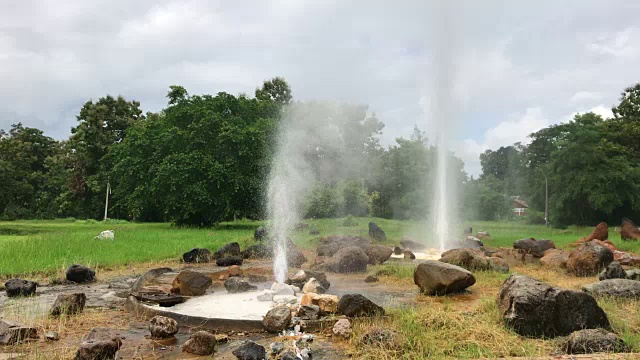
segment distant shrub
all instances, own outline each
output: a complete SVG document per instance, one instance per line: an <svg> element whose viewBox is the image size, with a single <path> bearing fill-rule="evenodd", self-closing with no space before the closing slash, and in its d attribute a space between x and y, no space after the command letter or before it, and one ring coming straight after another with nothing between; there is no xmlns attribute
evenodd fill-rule
<svg viewBox="0 0 640 360"><path fill-rule="evenodd" d="M75 222L76 224L91 225L99 224L99 221L98 221L94 219L86 219L84 220L76 220Z"/></svg>
<svg viewBox="0 0 640 360"><path fill-rule="evenodd" d="M527 212L526 219L526 223L532 225L543 225L545 224L545 220L544 213L542 212L537 211L529 209Z"/></svg>
<svg viewBox="0 0 640 360"><path fill-rule="evenodd" d="M119 219L107 219L102 221L99 223L108 224L125 224L129 222L127 220Z"/></svg>
<svg viewBox="0 0 640 360"><path fill-rule="evenodd" d="M354 217L352 216L348 216L344 218L342 222L342 226L346 226L351 227L358 226L358 224Z"/></svg>

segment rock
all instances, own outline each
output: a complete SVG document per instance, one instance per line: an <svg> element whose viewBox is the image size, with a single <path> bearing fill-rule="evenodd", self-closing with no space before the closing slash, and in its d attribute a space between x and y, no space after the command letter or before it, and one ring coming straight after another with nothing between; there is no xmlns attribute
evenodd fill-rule
<svg viewBox="0 0 640 360"><path fill-rule="evenodd" d="M261 241L267 238L268 236L268 231L266 227L264 226L260 226L255 230L254 235L255 240L260 241Z"/></svg>
<svg viewBox="0 0 640 360"><path fill-rule="evenodd" d="M479 231L478 233L477 231L476 237L481 240L490 240L491 238L489 233L485 231Z"/></svg>
<svg viewBox="0 0 640 360"><path fill-rule="evenodd" d="M370 221L368 225L369 231L368 233L370 238L372 238L377 241L382 242L386 241L386 235L384 231L375 223Z"/></svg>
<svg viewBox="0 0 640 360"><path fill-rule="evenodd" d="M357 294L345 294L340 300L338 304L338 313L350 317L363 317L380 315L384 315L384 309L371 301L363 295Z"/></svg>
<svg viewBox="0 0 640 360"><path fill-rule="evenodd" d="M186 297L180 295L160 293L140 293L133 296L140 301L152 303L157 304L161 307L170 307L182 303L186 301Z"/></svg>
<svg viewBox="0 0 640 360"><path fill-rule="evenodd" d="M289 267L296 268L300 268L306 261L307 260L304 254L299 250L295 248L289 248L287 252L287 262Z"/></svg>
<svg viewBox="0 0 640 360"><path fill-rule="evenodd" d="M621 239L624 240L629 240L634 241L640 239L640 228L638 228L634 222L627 218L624 218L620 229Z"/></svg>
<svg viewBox="0 0 640 360"><path fill-rule="evenodd" d="M299 357L303 360L310 360L311 358L311 350L308 348L302 348L304 349L300 350L300 355Z"/></svg>
<svg viewBox="0 0 640 360"><path fill-rule="evenodd" d="M350 321L347 319L339 319L334 325L332 330L333 334L343 338L349 338L352 334L352 330Z"/></svg>
<svg viewBox="0 0 640 360"><path fill-rule="evenodd" d="M583 286L583 291L584 291L594 296L606 296L618 298L623 298L640 299L640 281L625 279L607 279L591 284Z"/></svg>
<svg viewBox="0 0 640 360"><path fill-rule="evenodd" d="M584 329L572 333L566 341L564 345L565 352L568 354L580 354L603 353L628 352L629 349L622 339L618 338L617 335L602 329Z"/></svg>
<svg viewBox="0 0 640 360"><path fill-rule="evenodd" d="M274 295L272 301L276 304L296 304L297 302L297 297L294 295Z"/></svg>
<svg viewBox="0 0 640 360"><path fill-rule="evenodd" d="M270 344L269 348L272 355L277 355L281 353L284 350L285 344L281 342L274 342Z"/></svg>
<svg viewBox="0 0 640 360"><path fill-rule="evenodd" d="M613 243L609 240L605 240L603 241L599 241L599 245L600 244L606 247L613 252L614 251L618 250L617 249Z"/></svg>
<svg viewBox="0 0 640 360"><path fill-rule="evenodd" d="M58 332L54 331L47 331L44 336L47 341L58 341L60 338L60 336Z"/></svg>
<svg viewBox="0 0 640 360"><path fill-rule="evenodd" d="M330 286L330 282L326 279L326 274L323 272L305 270L301 270L286 280L286 284L295 286L299 288L303 288L306 283L312 278L315 278L327 291Z"/></svg>
<svg viewBox="0 0 640 360"><path fill-rule="evenodd" d="M506 326L523 336L540 337L548 337L565 336L577 330L602 327L608 329L610 326L608 318L592 296L584 292L556 288L528 276L513 274L505 281L500 290L498 297L498 306Z"/></svg>
<svg viewBox="0 0 640 360"><path fill-rule="evenodd" d="M442 254L439 261L458 266L471 271L478 270L494 270L489 260L482 251L478 249L461 248L446 251Z"/></svg>
<svg viewBox="0 0 640 360"><path fill-rule="evenodd" d="M600 270L604 268L613 261L613 253L607 248L594 241L591 241L582 245L570 253L566 265L569 272L577 276L592 276L598 274Z"/></svg>
<svg viewBox="0 0 640 360"><path fill-rule="evenodd" d="M538 263L539 259L530 254L526 253L521 250L510 248L499 248L497 249L491 249L485 250L485 255L491 257L498 257L503 259L511 266L515 265L519 265L531 263Z"/></svg>
<svg viewBox="0 0 640 360"><path fill-rule="evenodd" d="M291 351L286 351L288 352L283 353L280 359L281 360L299 360L299 359L295 352Z"/></svg>
<svg viewBox="0 0 640 360"><path fill-rule="evenodd" d="M215 334L215 336L217 343L225 343L229 342L229 337L225 334Z"/></svg>
<svg viewBox="0 0 640 360"><path fill-rule="evenodd" d="M199 272L188 270L182 270L173 281L171 292L177 294L188 296L197 296L204 295L206 291L212 284L212 279L208 276Z"/></svg>
<svg viewBox="0 0 640 360"><path fill-rule="evenodd" d="M468 227L464 229L463 232L464 235L469 235L473 234L473 229L472 227Z"/></svg>
<svg viewBox="0 0 640 360"><path fill-rule="evenodd" d="M16 278L12 278L5 282L5 290L8 297L31 296L35 294L37 286L35 282L30 281Z"/></svg>
<svg viewBox="0 0 640 360"><path fill-rule="evenodd" d="M619 262L622 266L640 266L640 256L636 256L626 252L619 251L615 250L617 251L613 251L614 255L614 260Z"/></svg>
<svg viewBox="0 0 640 360"><path fill-rule="evenodd" d="M371 245L371 241L365 238L357 236L345 236L331 235L333 236L324 237L319 239L317 249L317 255L331 257L341 249L354 246L363 249L365 249Z"/></svg>
<svg viewBox="0 0 640 360"><path fill-rule="evenodd" d="M537 240L533 238L526 238L518 240L513 243L513 248L524 251L525 253L532 254L534 257L541 258L544 256L545 251L555 248L555 244L550 240Z"/></svg>
<svg viewBox="0 0 640 360"><path fill-rule="evenodd" d="M394 350L400 348L401 344L403 343L399 334L392 330L375 328L369 331L362 336L360 340L360 344L381 348L387 350Z"/></svg>
<svg viewBox="0 0 640 360"><path fill-rule="evenodd" d="M185 352L196 355L210 355L214 353L216 348L217 342L216 336L206 331L197 331L196 333L192 334L190 338L186 341L182 347L182 351Z"/></svg>
<svg viewBox="0 0 640 360"><path fill-rule="evenodd" d="M263 320L263 325L266 330L271 333L277 333L288 328L291 321L292 316L291 311L288 307L284 306L277 306L268 311Z"/></svg>
<svg viewBox="0 0 640 360"><path fill-rule="evenodd" d="M249 340L247 340L239 347L235 349L232 353L237 359L242 360L260 360L267 359L267 355L266 350L263 346Z"/></svg>
<svg viewBox="0 0 640 360"><path fill-rule="evenodd" d="M407 260L411 260L416 259L416 257L414 253L413 253L409 250L405 250L403 251L404 259Z"/></svg>
<svg viewBox="0 0 640 360"><path fill-rule="evenodd" d="M164 316L157 315L150 320L149 329L152 337L156 339L161 339L168 338L173 336L179 331L178 324L175 320Z"/></svg>
<svg viewBox="0 0 640 360"><path fill-rule="evenodd" d="M115 359L118 351L122 345L122 341L118 338L114 338L110 339L88 340L82 342L76 353L75 358L77 360L106 360Z"/></svg>
<svg viewBox="0 0 640 360"><path fill-rule="evenodd" d="M273 291L275 295L295 295L295 290L293 289L293 285L283 284L279 283L275 282L277 283L273 283L271 287L271 291Z"/></svg>
<svg viewBox="0 0 640 360"><path fill-rule="evenodd" d="M640 269L631 269L626 271L626 279L638 281L640 280Z"/></svg>
<svg viewBox="0 0 640 360"><path fill-rule="evenodd" d="M269 259L273 257L273 250L271 247L264 244L255 244L246 248L242 255L243 259Z"/></svg>
<svg viewBox="0 0 640 360"><path fill-rule="evenodd" d="M307 293L303 295L300 302L300 306L304 306L317 305L320 310L320 314L331 314L337 312L339 299L336 295Z"/></svg>
<svg viewBox="0 0 640 360"><path fill-rule="evenodd" d="M566 264L569 256L569 253L564 250L560 249L548 249L542 258L540 258L540 263L542 266L547 268L562 269L566 268Z"/></svg>
<svg viewBox="0 0 640 360"><path fill-rule="evenodd" d="M66 280L77 283L86 283L91 282L95 280L95 272L91 269L85 266L74 264L67 269L66 274Z"/></svg>
<svg viewBox="0 0 640 360"><path fill-rule="evenodd" d="M304 286L302 290L303 293L314 293L321 294L325 293L326 289L322 286L320 282L314 278L311 278Z"/></svg>
<svg viewBox="0 0 640 360"><path fill-rule="evenodd" d="M585 243L594 240L607 240L608 238L608 225L604 222L600 222L596 227L590 235L586 237L579 240L580 243Z"/></svg>
<svg viewBox="0 0 640 360"><path fill-rule="evenodd" d="M257 286L252 285L247 282L236 277L232 277L225 280L224 285L225 289L230 293L239 293L258 289Z"/></svg>
<svg viewBox="0 0 640 360"><path fill-rule="evenodd" d="M382 264L390 258L393 252L389 247L381 245L371 245L365 249L365 254L368 256L370 265L375 265Z"/></svg>
<svg viewBox="0 0 640 360"><path fill-rule="evenodd" d="M478 249L483 248L484 244L481 240L473 236L467 236L461 243L461 247L468 248L474 248Z"/></svg>
<svg viewBox="0 0 640 360"><path fill-rule="evenodd" d="M238 266L242 265L243 261L242 257L238 256L225 256L216 259L216 265L219 266L223 267L230 266Z"/></svg>
<svg viewBox="0 0 640 360"><path fill-rule="evenodd" d="M619 262L613 261L601 272L599 276L599 280L616 279L624 279L627 275L625 271L621 266Z"/></svg>
<svg viewBox="0 0 640 360"><path fill-rule="evenodd" d="M19 344L27 340L32 339L37 339L37 329L32 327L24 326L14 322L8 320L4 320L0 319L0 345L14 345Z"/></svg>
<svg viewBox="0 0 640 360"><path fill-rule="evenodd" d="M50 311L50 315L55 317L63 315L69 315L81 313L83 311L86 301L86 295L83 293L73 293L71 294L62 294L58 295Z"/></svg>
<svg viewBox="0 0 640 360"><path fill-rule="evenodd" d="M421 292L427 295L442 295L450 293L460 292L475 284L475 278L471 272L458 266L453 265L437 261L428 260L418 265L414 272L414 282L421 290Z"/></svg>
<svg viewBox="0 0 640 360"><path fill-rule="evenodd" d="M393 248L393 254L398 255L399 255L403 254L403 249L397 246Z"/></svg>
<svg viewBox="0 0 640 360"><path fill-rule="evenodd" d="M151 283L162 275L168 272L172 272L172 269L168 267L164 267L162 268L158 268L147 271L146 273L139 277L133 285L131 291L134 296L136 296L141 293L145 292L145 286Z"/></svg>
<svg viewBox="0 0 640 360"><path fill-rule="evenodd" d="M209 249L203 248L194 248L188 252L184 253L182 257L184 263L207 263L211 261L212 255Z"/></svg>
<svg viewBox="0 0 640 360"><path fill-rule="evenodd" d="M418 251L425 250L427 246L423 244L415 241L405 237L400 241L401 246L405 249L409 249L414 251Z"/></svg>
<svg viewBox="0 0 640 360"><path fill-rule="evenodd" d="M344 273L365 272L369 261L368 257L363 250L358 247L352 246L341 249L336 253L335 253L331 259L327 262L330 269L339 273Z"/></svg>
<svg viewBox="0 0 640 360"><path fill-rule="evenodd" d="M364 281L366 283L372 283L380 281L378 280L380 279L376 276L374 275L370 275L366 277Z"/></svg>
<svg viewBox="0 0 640 360"><path fill-rule="evenodd" d="M317 320L319 316L320 308L319 306L315 305L307 305L303 306L300 306L299 311L298 309L297 317L298 317L303 320Z"/></svg>
<svg viewBox="0 0 640 360"><path fill-rule="evenodd" d="M498 272L504 273L508 273L509 271L509 267L508 263L504 259L497 257L489 257L488 259L492 270Z"/></svg>
<svg viewBox="0 0 640 360"><path fill-rule="evenodd" d="M228 270L228 276L231 277L242 277L243 275L243 269L236 265L232 265Z"/></svg>
<svg viewBox="0 0 640 360"><path fill-rule="evenodd" d="M235 242L231 242L226 244L217 250L213 255L214 258L217 259L229 256L240 257L241 255L240 247L239 243Z"/></svg>
<svg viewBox="0 0 640 360"><path fill-rule="evenodd" d="M264 290L264 292L257 296L257 300L262 301L273 301L274 293L273 291L269 290Z"/></svg>

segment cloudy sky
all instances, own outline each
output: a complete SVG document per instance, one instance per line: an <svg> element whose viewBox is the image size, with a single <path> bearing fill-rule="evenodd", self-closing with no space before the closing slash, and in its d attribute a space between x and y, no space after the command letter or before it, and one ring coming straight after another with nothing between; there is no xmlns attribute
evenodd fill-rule
<svg viewBox="0 0 640 360"><path fill-rule="evenodd" d="M396 137L410 135L415 124L425 130L426 96L434 89L434 74L447 73L448 95L438 97L448 108L446 123L455 136L450 146L465 162L468 173L479 174L479 152L526 140L528 134L545 126L570 119L575 112L593 111L607 116L624 88L640 80L640 2L623 0L503 1L458 1L444 10L433 1L341 1L335 0L217 1L148 1L144 0L42 1L0 0L0 129L18 121L41 129L58 139L67 138L81 104L109 93L140 101L144 111L159 111L166 103L165 95L170 84L184 85L190 93L242 92L250 94L266 79L281 75L289 81L296 99L333 99L367 104L386 125L383 142L391 145Z"/></svg>

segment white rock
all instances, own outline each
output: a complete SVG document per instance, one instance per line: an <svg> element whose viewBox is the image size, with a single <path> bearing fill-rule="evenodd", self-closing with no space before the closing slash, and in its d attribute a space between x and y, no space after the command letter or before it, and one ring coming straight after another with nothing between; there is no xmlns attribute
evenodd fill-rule
<svg viewBox="0 0 640 360"><path fill-rule="evenodd" d="M295 295L295 291L294 290L291 286L286 284L274 283L271 288L275 295Z"/></svg>
<svg viewBox="0 0 640 360"><path fill-rule="evenodd" d="M297 297L294 295L274 295L273 298L273 302L277 304L293 304L297 303Z"/></svg>
<svg viewBox="0 0 640 360"><path fill-rule="evenodd" d="M340 336L344 338L346 338L350 337L352 333L351 324L349 320L347 319L339 319L335 324L332 330L334 334Z"/></svg>
<svg viewBox="0 0 640 360"><path fill-rule="evenodd" d="M314 278L311 278L304 286L302 290L306 295L306 293L310 293L323 294L326 290L321 284L319 281Z"/></svg>
<svg viewBox="0 0 640 360"><path fill-rule="evenodd" d="M275 292L270 290L263 290L265 291L261 294L257 296L257 300L262 301L272 301L274 296Z"/></svg>

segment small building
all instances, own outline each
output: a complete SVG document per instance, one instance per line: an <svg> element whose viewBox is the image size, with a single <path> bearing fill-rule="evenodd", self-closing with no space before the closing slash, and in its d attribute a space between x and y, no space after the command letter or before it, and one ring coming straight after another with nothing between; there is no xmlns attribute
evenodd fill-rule
<svg viewBox="0 0 640 360"><path fill-rule="evenodd" d="M528 205L526 201L520 198L520 196L513 196L511 197L512 205L512 211L514 215L518 216L522 216L526 215L528 207Z"/></svg>

